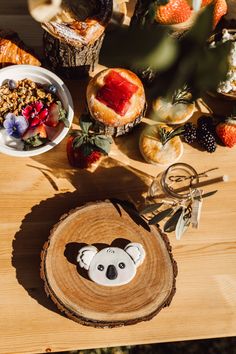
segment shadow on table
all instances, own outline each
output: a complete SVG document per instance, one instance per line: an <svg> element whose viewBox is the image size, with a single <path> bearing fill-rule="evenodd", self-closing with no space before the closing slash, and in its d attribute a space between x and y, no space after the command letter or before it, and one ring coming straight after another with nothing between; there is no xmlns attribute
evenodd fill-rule
<svg viewBox="0 0 236 354"><path fill-rule="evenodd" d="M44 288L43 282L40 277L40 254L44 244L48 238L53 225L58 222L59 218L70 210L82 205L87 202L112 198L117 198L130 201L136 205L143 202L142 194L147 190L146 182L136 174L121 165L114 165L114 161L108 159L104 166L98 167L93 173L86 170L71 171L65 169L65 173L64 178L68 178L76 189L76 192L59 193L53 197L43 201L33 207L28 215L27 214L22 222L20 229L16 234L13 243L12 264L16 270L16 276L19 283L23 286L30 296L36 300L41 305L52 311L59 313L59 312L51 300L47 298ZM55 177L53 182L56 186L57 164L57 160L43 158L43 162L48 161L47 167L49 167ZM41 162L42 157L37 157L32 159ZM60 178L62 174L62 167L59 172Z"/></svg>

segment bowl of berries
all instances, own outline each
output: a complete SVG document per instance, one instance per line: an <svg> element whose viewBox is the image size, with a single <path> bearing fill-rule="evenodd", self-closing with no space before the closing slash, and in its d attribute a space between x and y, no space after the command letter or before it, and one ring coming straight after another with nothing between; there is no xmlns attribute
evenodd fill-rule
<svg viewBox="0 0 236 354"><path fill-rule="evenodd" d="M73 103L69 90L64 83L58 76L46 69L39 67L28 65L15 65L4 68L0 70L0 152L13 156L20 157L28 157L38 155L51 149L61 142L68 132L74 116Z"/></svg>

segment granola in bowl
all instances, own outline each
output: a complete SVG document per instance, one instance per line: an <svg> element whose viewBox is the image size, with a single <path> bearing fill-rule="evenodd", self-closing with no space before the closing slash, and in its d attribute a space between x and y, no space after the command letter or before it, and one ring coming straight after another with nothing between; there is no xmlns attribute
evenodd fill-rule
<svg viewBox="0 0 236 354"><path fill-rule="evenodd" d="M31 65L13 65L0 69L0 152L9 155L17 157L30 157L41 154L54 148L65 138L73 121L74 113L72 97L65 83L56 75L52 72L44 68Z"/></svg>

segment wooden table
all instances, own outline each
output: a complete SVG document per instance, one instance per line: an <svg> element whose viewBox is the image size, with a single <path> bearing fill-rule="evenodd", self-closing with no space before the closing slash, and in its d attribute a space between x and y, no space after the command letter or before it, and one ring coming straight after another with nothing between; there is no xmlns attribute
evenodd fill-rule
<svg viewBox="0 0 236 354"><path fill-rule="evenodd" d="M40 253L43 243L47 238L51 227L63 213L85 202L112 197L128 199L138 205L142 202L150 181L150 176L154 176L160 171L157 167L144 163L139 153L137 139L142 126L129 136L118 138L109 158L103 159L99 165L89 171L72 169L68 164L65 151L65 141L51 151L40 156L32 158L15 158L0 154L0 207L0 277L1 281L0 302L0 353L35 353L131 344L162 342L236 335L236 165L236 148L230 149L218 147L216 153L201 152L187 145L181 161L192 164L199 172L218 165L218 175L229 174L230 182L216 186L219 190L216 195L204 201L200 230L189 230L181 241L176 242L174 235L170 235L174 256L178 264L177 292L170 307L165 309L151 321L127 327L112 329L95 329L79 325L63 316L45 295L39 275ZM2 0L0 4L0 21L1 27L15 28L26 42L39 48L41 35L40 26L27 16L25 0L6 2ZM85 82L67 82L75 102L75 125L84 106L84 96ZM222 109L220 101L217 108ZM199 111L193 117L199 116ZM201 110L206 108L200 105Z"/></svg>

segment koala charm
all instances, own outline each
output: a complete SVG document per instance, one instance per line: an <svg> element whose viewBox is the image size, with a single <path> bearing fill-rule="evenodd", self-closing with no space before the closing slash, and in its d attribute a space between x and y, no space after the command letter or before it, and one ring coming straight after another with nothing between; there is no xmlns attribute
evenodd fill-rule
<svg viewBox="0 0 236 354"><path fill-rule="evenodd" d="M120 286L129 283L134 277L136 273L137 267L143 263L145 256L145 251L142 245L138 243L130 243L123 249L116 247L111 247L105 248L100 251L94 246L86 246L80 249L77 257L77 261L80 267L86 269L91 280L100 285L107 286Z"/></svg>

